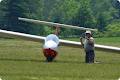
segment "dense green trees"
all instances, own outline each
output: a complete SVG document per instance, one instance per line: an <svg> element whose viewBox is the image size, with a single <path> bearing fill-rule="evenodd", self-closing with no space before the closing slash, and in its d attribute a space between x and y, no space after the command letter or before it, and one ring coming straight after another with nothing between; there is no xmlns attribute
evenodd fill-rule
<svg viewBox="0 0 120 80"><path fill-rule="evenodd" d="M33 31L30 31L34 29L33 28L32 24L31 24L24 22L18 20L18 17L24 17L31 18L35 18L40 14L35 14L40 12L39 7L38 1L36 0L34 0L34 2L31 0L3 0L3 1L0 6L2 15L1 18L0 22L2 25L0 27L2 29L10 30L15 31L29 33Z"/></svg>
<svg viewBox="0 0 120 80"><path fill-rule="evenodd" d="M3 0L0 4L0 28L3 29L11 30L16 31L28 33L42 35L46 35L52 32L53 30L53 29L49 27L44 25L32 24L25 22L20 21L19 22L18 17L23 17L37 19L42 20L55 22L74 25L85 27L93 28L97 28L100 32L101 33L106 33L106 35L114 32L117 34L113 36L119 36L120 31L118 30L119 26L120 18L120 2L119 2L116 0ZM80 31L68 29L62 29L61 35L63 36L74 35L79 35L81 34Z"/></svg>

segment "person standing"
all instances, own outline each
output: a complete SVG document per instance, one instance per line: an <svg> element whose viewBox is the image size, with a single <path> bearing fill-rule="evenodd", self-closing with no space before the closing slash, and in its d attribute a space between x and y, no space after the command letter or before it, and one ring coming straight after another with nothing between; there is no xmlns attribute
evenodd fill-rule
<svg viewBox="0 0 120 80"><path fill-rule="evenodd" d="M94 43L95 45L94 38L92 36L91 31L86 31L85 34L85 39L83 40L82 36L80 39L81 44L84 49L86 54L85 57L85 62L88 63L94 63L95 54L94 51Z"/></svg>
<svg viewBox="0 0 120 80"><path fill-rule="evenodd" d="M54 33L53 34L49 34L45 39L44 46L43 47L43 51L45 58L46 56L46 61L48 62L52 62L57 55L58 54L57 49L59 44L59 40L58 36L60 31L60 28L58 27L56 27L56 29Z"/></svg>

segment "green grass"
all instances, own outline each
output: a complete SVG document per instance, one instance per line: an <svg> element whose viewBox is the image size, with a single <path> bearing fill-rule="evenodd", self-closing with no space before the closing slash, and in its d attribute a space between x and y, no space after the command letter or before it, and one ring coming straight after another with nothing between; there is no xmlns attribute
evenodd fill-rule
<svg viewBox="0 0 120 80"><path fill-rule="evenodd" d="M50 63L45 62L45 59L42 53L42 45L43 44L34 42L21 40L9 39L0 39L0 78L2 78L2 80L118 80L119 77L120 79L120 54L117 54L108 52L96 51L96 60L101 61L101 63L99 64L85 64L84 61L84 57L85 55L83 50L78 48L65 47L61 46L59 49L59 54L55 60L54 62ZM111 45L118 45L119 47L120 43L118 42L114 43L115 39ZM102 39L104 40L106 44L109 44L109 39L107 42L107 37L106 39ZM98 39L99 42L97 43L101 43L100 39Z"/></svg>
<svg viewBox="0 0 120 80"><path fill-rule="evenodd" d="M106 38L95 38L96 42L96 43L101 44L107 45L120 47L120 37L110 37Z"/></svg>
<svg viewBox="0 0 120 80"><path fill-rule="evenodd" d="M95 39L95 43L98 44L106 45L111 46L113 46L120 47L120 37L108 37L104 38L93 38ZM79 41L79 38L66 38L66 40Z"/></svg>

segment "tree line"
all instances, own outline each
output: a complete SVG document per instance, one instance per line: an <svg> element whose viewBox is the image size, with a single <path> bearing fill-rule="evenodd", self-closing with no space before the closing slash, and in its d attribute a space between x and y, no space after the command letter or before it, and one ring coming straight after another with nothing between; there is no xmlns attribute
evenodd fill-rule
<svg viewBox="0 0 120 80"><path fill-rule="evenodd" d="M59 23L68 24L82 27L95 28L99 30L99 31L94 33L94 35L97 37L110 36L120 36L120 2L116 0L3 0L0 4L0 29L10 30L15 31L26 33L41 35L46 35L51 33L55 30L54 29L45 25L33 24L21 21L18 20L18 17L22 17L35 19L49 21ZM67 29L62 28L61 33L61 34L59 35L67 37L65 36L81 35L82 31L77 30Z"/></svg>

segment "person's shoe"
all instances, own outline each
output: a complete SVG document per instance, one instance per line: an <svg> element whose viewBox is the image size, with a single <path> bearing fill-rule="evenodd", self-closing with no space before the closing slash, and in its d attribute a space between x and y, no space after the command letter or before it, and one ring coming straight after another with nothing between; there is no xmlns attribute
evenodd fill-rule
<svg viewBox="0 0 120 80"><path fill-rule="evenodd" d="M53 58L51 57L47 57L46 61L48 62L52 62L53 60Z"/></svg>

